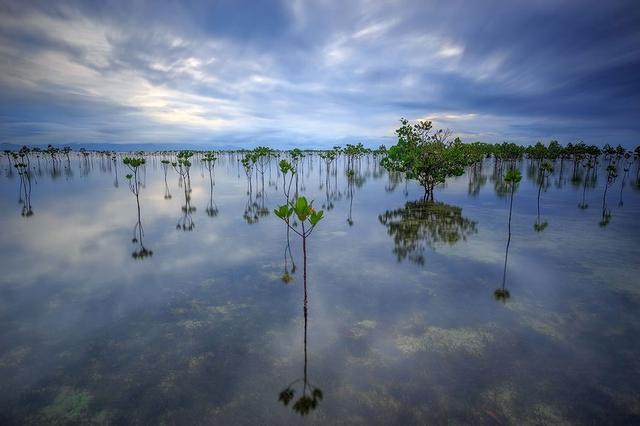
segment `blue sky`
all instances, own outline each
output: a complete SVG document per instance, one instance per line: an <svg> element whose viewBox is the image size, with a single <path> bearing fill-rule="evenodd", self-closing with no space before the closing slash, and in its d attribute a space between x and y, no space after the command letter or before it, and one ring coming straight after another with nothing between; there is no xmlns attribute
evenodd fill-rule
<svg viewBox="0 0 640 426"><path fill-rule="evenodd" d="M640 5L635 1L538 0L534 1L300 1L108 1L86 2L2 0L0 7L0 142L23 144L62 143L199 143L242 146L269 144L276 147L306 146L319 147L354 141L390 144L400 117L432 120L437 127L450 128L465 141L530 143L553 140L636 146L640 140Z"/></svg>

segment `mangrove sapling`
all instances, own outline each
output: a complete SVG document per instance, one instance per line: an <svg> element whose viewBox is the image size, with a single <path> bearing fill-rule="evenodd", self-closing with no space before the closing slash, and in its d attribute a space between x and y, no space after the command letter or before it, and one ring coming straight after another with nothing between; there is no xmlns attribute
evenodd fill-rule
<svg viewBox="0 0 640 426"><path fill-rule="evenodd" d="M353 204L354 186L355 172L352 170L347 170L347 192L349 200L349 210L347 220L348 226L353 226L354 222L352 218L352 208Z"/></svg>
<svg viewBox="0 0 640 426"><path fill-rule="evenodd" d="M618 206L622 208L624 204L623 201L623 192L630 169L633 162L633 159L630 151L624 155L623 164L623 175L621 181L621 185L619 197L619 201Z"/></svg>
<svg viewBox="0 0 640 426"><path fill-rule="evenodd" d="M290 191L294 176L296 173L296 171L292 164L288 161L283 159L279 163L279 170L283 178L283 192L288 204L290 197ZM287 177L290 173L289 180L287 183Z"/></svg>
<svg viewBox="0 0 640 426"><path fill-rule="evenodd" d="M118 171L117 163L117 159L115 155L114 154L111 158L112 162L113 162L114 178L114 186L115 188L119 188Z"/></svg>
<svg viewBox="0 0 640 426"><path fill-rule="evenodd" d="M595 166L595 161L589 158L582 164L585 169L585 178L583 184L582 199L578 206L580 209L585 210L590 206L586 202L586 189L587 185L590 180L591 173Z"/></svg>
<svg viewBox="0 0 640 426"><path fill-rule="evenodd" d="M607 176L607 180L605 184L605 188L603 194L602 211L602 215L601 220L599 224L603 227L607 226L609 223L611 218L611 214L610 210L606 207L606 199L608 188L612 186L615 182L618 176L616 164L610 163L606 169Z"/></svg>
<svg viewBox="0 0 640 426"><path fill-rule="evenodd" d="M141 220L141 210L139 198L140 190L140 167L146 163L144 158L126 157L123 159L123 163L127 166L131 172L125 176L128 182L130 190L134 195L136 199L137 211L137 221L133 229L132 243L138 244L138 248L132 252L132 258L141 260L154 254L152 251L145 248L143 242L144 232Z"/></svg>
<svg viewBox="0 0 640 426"><path fill-rule="evenodd" d="M32 189L31 180L31 173L26 162L15 162L14 165L19 176L19 202L22 206L21 215L24 217L30 217L34 214L31 202L31 193Z"/></svg>
<svg viewBox="0 0 640 426"><path fill-rule="evenodd" d="M247 177L248 183L247 194L250 194L252 191L252 179L253 169L255 162L254 157L250 154L243 157L241 161L244 170Z"/></svg>
<svg viewBox="0 0 640 426"><path fill-rule="evenodd" d="M313 202L308 202L305 197L300 196L274 210L275 215L284 221L288 228L297 234L302 238L303 260L303 272L304 294L303 310L304 318L304 349L305 353L303 377L292 382L279 394L279 399L286 407L293 398L295 394L294 385L301 382L302 384L302 394L293 405L293 409L301 415L306 415L312 410L316 408L319 402L323 397L322 391L308 381L307 336L308 304L307 279L307 239L311 234L319 222L323 217L323 210L317 211L313 208ZM301 231L294 228L291 222L291 217L295 215L301 225Z"/></svg>
<svg viewBox="0 0 640 426"><path fill-rule="evenodd" d="M309 202L304 196L300 196L288 203L281 206L274 210L275 215L286 223L287 227L302 238L303 260L303 276L305 299L305 307L307 302L307 240L319 222L323 217L324 212L322 210L316 211L313 207L313 201ZM301 227L299 231L292 223L292 217L297 218Z"/></svg>
<svg viewBox="0 0 640 426"><path fill-rule="evenodd" d="M191 205L190 185L187 183L184 188L185 205L181 206L182 216L178 220L176 227L177 230L187 231L191 231L194 229L195 225L192 217L192 213L196 211L196 207Z"/></svg>
<svg viewBox="0 0 640 426"><path fill-rule="evenodd" d="M164 200L168 200L172 198L167 180L167 176L169 165L172 163L168 160L164 159L162 160L161 161L161 166L163 170L164 176L165 189L164 194Z"/></svg>
<svg viewBox="0 0 640 426"><path fill-rule="evenodd" d="M181 179L185 185L185 191L191 192L190 177L190 170L191 164L190 159L193 155L193 152L189 151L180 151L177 155L176 162L171 163L173 167L179 175Z"/></svg>
<svg viewBox="0 0 640 426"><path fill-rule="evenodd" d="M536 222L534 225L534 230L537 232L541 232L545 230L548 225L547 221L542 222L540 215L540 201L541 193L543 186L547 181L548 177L553 173L553 166L550 161L544 160L539 166L539 171L538 176L539 182L537 198L537 217Z"/></svg>
<svg viewBox="0 0 640 426"><path fill-rule="evenodd" d="M302 150L298 149L299 148L295 148L290 151L291 163L294 170L303 170L303 166L304 164L302 160L305 156ZM298 172L295 175L295 197L298 197L299 191L299 185Z"/></svg>
<svg viewBox="0 0 640 426"><path fill-rule="evenodd" d="M286 200L286 204L289 204L290 198L290 191L294 176L297 172L289 161L283 159L279 163L279 171L281 172L283 179L283 190ZM295 273L295 263L291 252L290 241L290 227L286 226L286 238L287 242L285 247L284 258L284 272L281 278L284 283L286 284L290 283L293 279L289 272L288 265L289 259L292 265L291 273ZM287 182L287 176L290 175Z"/></svg>
<svg viewBox="0 0 640 426"><path fill-rule="evenodd" d="M506 302L506 300L510 298L510 292L506 288L506 275L509 249L511 238L511 226L512 210L514 194L518 184L521 180L522 177L520 171L516 169L510 169L503 180L510 186L510 200L508 222L508 237L505 252L505 258L503 271L502 286L494 291L494 296L496 300Z"/></svg>

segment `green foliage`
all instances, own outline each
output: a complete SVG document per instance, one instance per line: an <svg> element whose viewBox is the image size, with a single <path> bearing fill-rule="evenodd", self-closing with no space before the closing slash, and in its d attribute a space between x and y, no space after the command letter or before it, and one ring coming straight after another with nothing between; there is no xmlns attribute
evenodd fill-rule
<svg viewBox="0 0 640 426"><path fill-rule="evenodd" d="M504 181L508 183L515 184L519 183L521 181L522 177L521 173L519 170L515 169L512 169L508 170L504 178Z"/></svg>
<svg viewBox="0 0 640 426"><path fill-rule="evenodd" d="M310 228L303 231L303 234L292 228L295 232L304 237L308 236L316 225L323 219L324 212L322 210L316 211L313 207L313 201L309 202L307 200L304 196L300 196L289 203L280 206L273 211L275 215L286 222L291 228L290 219L294 214L303 226L303 230L305 221L307 221L311 226Z"/></svg>
<svg viewBox="0 0 640 426"><path fill-rule="evenodd" d="M618 175L617 169L616 165L613 164L609 164L606 169L607 176L607 180L608 184L612 184L616 179Z"/></svg>
<svg viewBox="0 0 640 426"><path fill-rule="evenodd" d="M279 166L281 173L286 175L288 173L295 173L295 170L292 164L288 161L283 159L279 162Z"/></svg>
<svg viewBox="0 0 640 426"><path fill-rule="evenodd" d="M514 143L504 142L501 144L495 144L493 147L493 151L496 158L500 160L507 161L515 161L522 157L525 151L525 148L521 146Z"/></svg>
<svg viewBox="0 0 640 426"><path fill-rule="evenodd" d="M540 172L544 175L548 175L552 173L553 173L553 164L549 161L543 161L540 166Z"/></svg>
<svg viewBox="0 0 640 426"><path fill-rule="evenodd" d="M177 165L181 166L187 169L191 166L191 163L189 159L195 154L192 151L184 150L182 151L181 151L176 155L177 159ZM175 168L176 167L176 163L173 163Z"/></svg>
<svg viewBox="0 0 640 426"><path fill-rule="evenodd" d="M132 169L136 169L141 166L145 164L146 160L143 158L130 157L126 157L123 159L123 163L128 166Z"/></svg>
<svg viewBox="0 0 640 426"><path fill-rule="evenodd" d="M464 172L464 168L468 163L462 143L458 137L452 141L447 140L449 132L441 130L431 134L432 126L431 121L421 121L412 125L404 117L401 121L401 127L397 129L398 143L390 148L381 163L386 168L391 171L404 173L407 179L416 179L425 188L425 194L433 198L433 189L436 184L444 183L446 178L452 176L461 176Z"/></svg>
<svg viewBox="0 0 640 426"><path fill-rule="evenodd" d="M201 161L211 164L215 162L217 159L217 158L214 152L210 151L211 152L207 152L203 157Z"/></svg>
<svg viewBox="0 0 640 426"><path fill-rule="evenodd" d="M290 155L293 161L297 161L302 158L304 157L304 152L297 148L295 148L290 151Z"/></svg>

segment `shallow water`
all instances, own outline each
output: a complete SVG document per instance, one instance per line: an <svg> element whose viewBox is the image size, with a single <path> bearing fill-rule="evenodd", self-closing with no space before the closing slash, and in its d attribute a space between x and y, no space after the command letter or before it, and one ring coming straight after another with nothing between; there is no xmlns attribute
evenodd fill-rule
<svg viewBox="0 0 640 426"><path fill-rule="evenodd" d="M493 159L436 189L436 203L424 204L420 187L387 174L372 156L362 158L350 185L342 157L327 178L324 162L316 156L305 157L297 188L326 213L308 241L308 317L304 315L301 238L291 232L290 246L296 272L287 256L287 227L271 211L285 201L275 159L263 176L253 176L251 194L236 155L226 154L217 161L212 189L209 175L196 158L191 173L190 206L185 207L185 184L171 168L167 174L168 199L159 155L147 156L139 198L143 239L134 234L138 218L136 199L129 189L123 164L97 155L59 160L54 171L50 161L32 159L31 216L22 216L25 201L18 176L3 156L0 166L0 423L279 424L301 422L293 405L301 395L306 372L307 393L321 388L322 397L301 421L319 424L468 423L479 424L640 423L640 245L640 192L634 184L637 162L607 190L608 224L601 224L606 161L602 159L596 179L573 180L573 162L555 163L555 171L541 191L538 222L536 163L519 162L524 177L514 193L510 240L504 285L510 297L496 300L494 290L503 288L510 194L496 178ZM278 397L293 381L294 397L286 407ZM294 280L284 284L285 267ZM548 223L540 233L533 225Z"/></svg>

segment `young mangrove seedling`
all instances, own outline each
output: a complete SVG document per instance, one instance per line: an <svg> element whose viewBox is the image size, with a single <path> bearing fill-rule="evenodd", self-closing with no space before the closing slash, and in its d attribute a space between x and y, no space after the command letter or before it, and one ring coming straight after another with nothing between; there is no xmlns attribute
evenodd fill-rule
<svg viewBox="0 0 640 426"><path fill-rule="evenodd" d="M168 200L172 198L168 184L167 179L167 175L169 166L172 163L168 160L164 159L162 160L161 161L161 166L163 170L164 174L164 181L165 185L164 200Z"/></svg>
<svg viewBox="0 0 640 426"><path fill-rule="evenodd" d="M141 260L152 256L153 252L145 247L143 243L144 232L141 220L141 211L139 197L140 189L139 168L146 163L144 158L128 157L124 157L123 162L129 169L131 173L127 174L126 178L129 184L129 188L136 198L137 210L137 221L133 229L132 244L138 244L138 248L132 252L132 258Z"/></svg>
<svg viewBox="0 0 640 426"><path fill-rule="evenodd" d="M281 279L285 284L289 284L293 279L292 274L295 273L296 266L291 252L290 237L290 227L287 225L286 234L287 243L285 247L284 259L285 269ZM283 159L279 163L279 169L283 177L283 192L285 196L287 205L289 203L291 186L296 172L292 164L288 161ZM292 267L291 274L289 272L288 263L290 260ZM287 184L288 175L289 179Z"/></svg>
<svg viewBox="0 0 640 426"><path fill-rule="evenodd" d="M307 358L307 331L308 309L307 274L307 259L306 240L323 217L323 210L317 211L313 208L313 201L309 203L305 197L301 196L288 203L281 206L274 210L275 214L286 223L287 227L292 230L302 238L303 244L303 264L304 300L303 304L304 324L304 364L303 377L292 382L279 394L279 399L286 407L294 399L295 391L294 386L299 383L302 383L302 394L294 403L292 407L298 413L303 416L308 414L317 407L318 403L323 399L323 392L318 388L309 382L307 369L308 365ZM295 229L291 222L291 217L295 215L301 225L301 230Z"/></svg>
<svg viewBox="0 0 640 426"><path fill-rule="evenodd" d="M510 202L508 222L508 236L505 253L505 257L503 273L502 286L494 291L494 296L496 300L504 302L510 298L510 292L506 288L506 276L508 255L511 237L511 224L513 199L516 188L522 177L520 171L516 169L511 169L506 174L504 180L510 187Z"/></svg>
<svg viewBox="0 0 640 426"><path fill-rule="evenodd" d="M209 173L210 183L210 198L207 206L205 211L209 217L215 217L218 213L218 209L216 204L213 199L213 188L215 184L214 177L214 171L215 163L217 159L214 152L209 152L201 159Z"/></svg>
<svg viewBox="0 0 640 426"><path fill-rule="evenodd" d="M286 223L287 227L302 238L303 262L303 273L304 293L305 307L307 299L307 239L311 234L317 225L323 218L324 211L316 211L313 207L313 201L309 202L304 196L300 196L288 203L281 206L274 210L275 215L281 219ZM300 231L293 226L291 219L295 215L301 225Z"/></svg>
<svg viewBox="0 0 640 426"><path fill-rule="evenodd" d="M548 221L541 221L540 212L540 198L543 185L547 182L548 177L553 173L553 166L551 162L547 160L545 160L540 163L539 168L538 178L539 182L537 200L537 217L536 221L534 225L534 230L537 232L541 232L545 230L548 225Z"/></svg>
<svg viewBox="0 0 640 426"><path fill-rule="evenodd" d="M608 188L612 186L615 182L618 176L616 164L611 163L606 167L607 178L603 195L602 210L602 215L601 220L599 224L602 228L608 225L611 219L611 213L606 204L606 200Z"/></svg>

